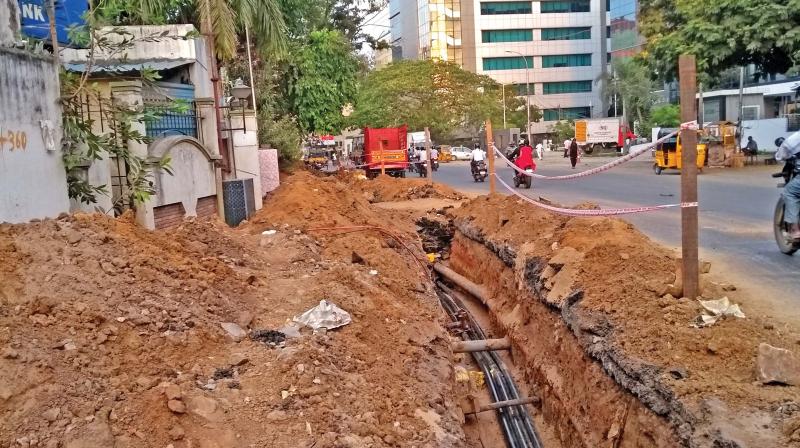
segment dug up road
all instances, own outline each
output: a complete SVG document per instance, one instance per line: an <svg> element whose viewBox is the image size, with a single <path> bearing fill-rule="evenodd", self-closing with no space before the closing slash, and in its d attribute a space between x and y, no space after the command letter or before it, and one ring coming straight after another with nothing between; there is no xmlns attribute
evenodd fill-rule
<svg viewBox="0 0 800 448"><path fill-rule="evenodd" d="M451 231L452 248L441 247L444 261L491 292L493 331L513 335L521 390L542 399L529 409L550 436L547 446L580 447L679 446L782 447L800 444L800 391L794 355L800 343L800 328L761 315L725 319L705 329L689 326L701 311L699 301L671 296L669 274L674 271L674 253L655 245L626 222L606 218L570 219L549 215L505 196L466 198L446 187L410 180L319 177L300 171L288 177L255 217L235 230L216 220L188 220L172 230L149 232L134 226L132 219L80 214L18 225L0 224L0 447L12 448L467 447L494 446L468 434L459 404L463 393L453 374L459 359L452 353L446 315L441 310L418 231L421 217ZM317 305L324 299L351 313L352 323L334 330L315 332L292 325L292 318ZM729 289L726 278L704 275L704 298L729 297L746 311L754 299ZM779 384L765 383L758 372L770 360ZM571 328L572 315L590 316L597 325ZM562 285L564 294L542 294L538 280L551 292ZM550 355L536 358L534 348L547 346ZM541 230L530 240L525 229L531 224ZM776 350L758 355L762 343ZM539 271L530 260L544 260Z"/></svg>

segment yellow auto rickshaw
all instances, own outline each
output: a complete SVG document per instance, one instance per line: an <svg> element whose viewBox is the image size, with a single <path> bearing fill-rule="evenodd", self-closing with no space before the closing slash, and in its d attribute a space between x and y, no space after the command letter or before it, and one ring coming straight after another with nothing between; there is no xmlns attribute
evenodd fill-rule
<svg viewBox="0 0 800 448"><path fill-rule="evenodd" d="M454 160L451 149L451 146L447 145L442 145L439 150L439 162L446 163Z"/></svg>
<svg viewBox="0 0 800 448"><path fill-rule="evenodd" d="M677 135L672 137L658 144L655 151L654 170L657 175L661 174L664 169L681 169L682 161L682 149L680 133ZM701 172L705 165L706 157L707 145L702 143L697 143L697 167ZM665 137L671 133L676 131L676 129L661 129L658 135L658 139Z"/></svg>

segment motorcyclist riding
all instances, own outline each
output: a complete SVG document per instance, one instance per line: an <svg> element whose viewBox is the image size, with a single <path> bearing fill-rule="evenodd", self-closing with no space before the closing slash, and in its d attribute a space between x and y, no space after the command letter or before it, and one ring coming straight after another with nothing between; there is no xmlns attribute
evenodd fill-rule
<svg viewBox="0 0 800 448"><path fill-rule="evenodd" d="M478 162L486 161L486 154L481 148L479 143L476 143L473 150L471 154L471 171L473 175L477 171Z"/></svg>
<svg viewBox="0 0 800 448"><path fill-rule="evenodd" d="M783 195L785 204L784 221L789 225L789 238L795 241L800 241L800 174L785 185ZM785 162L794 159L796 162L800 162L800 132L796 132L783 141L775 155L775 159L780 162ZM794 167L795 171L800 170L800 163L794 163Z"/></svg>
<svg viewBox="0 0 800 448"><path fill-rule="evenodd" d="M536 165L533 159L533 149L524 138L522 139L519 146L512 152L509 158L511 160L522 170L529 168L535 169Z"/></svg>

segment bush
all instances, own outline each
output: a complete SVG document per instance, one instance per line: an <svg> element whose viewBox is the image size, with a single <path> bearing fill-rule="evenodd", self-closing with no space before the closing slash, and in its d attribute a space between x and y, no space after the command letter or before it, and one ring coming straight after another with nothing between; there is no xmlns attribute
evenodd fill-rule
<svg viewBox="0 0 800 448"><path fill-rule="evenodd" d="M294 117L287 116L281 117L276 120L266 111L259 111L259 141L263 142L274 148L278 151L279 162L282 169L290 168L300 159L302 154L301 147L301 135Z"/></svg>

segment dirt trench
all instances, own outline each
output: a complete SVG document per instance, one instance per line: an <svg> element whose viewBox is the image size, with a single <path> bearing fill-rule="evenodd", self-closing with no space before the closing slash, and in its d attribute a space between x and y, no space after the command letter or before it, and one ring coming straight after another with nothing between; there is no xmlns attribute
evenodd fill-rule
<svg viewBox="0 0 800 448"><path fill-rule="evenodd" d="M572 329L566 325L559 314L539 300L528 296L529 292L518 288L519 275L487 247L470 239L458 232L451 247L450 266L467 277L481 282L490 293L487 302L487 312L495 329L508 335L512 342L511 358L522 378L516 378L541 398L539 428L553 431L559 444L566 447L674 447L682 444L667 421L657 415L619 385L603 370L603 366L588 356ZM486 272L494 273L487 277Z"/></svg>

